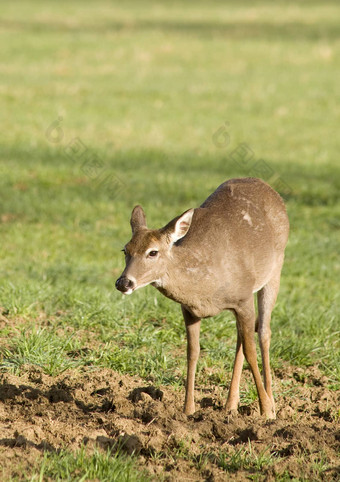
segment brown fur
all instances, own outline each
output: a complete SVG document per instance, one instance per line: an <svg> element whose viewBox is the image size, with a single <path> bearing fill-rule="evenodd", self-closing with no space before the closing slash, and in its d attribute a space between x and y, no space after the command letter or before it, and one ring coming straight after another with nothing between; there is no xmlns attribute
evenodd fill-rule
<svg viewBox="0 0 340 482"><path fill-rule="evenodd" d="M275 408L271 388L271 379L269 363L270 319L278 291L280 276L289 230L289 223L284 204L280 196L266 183L256 178L231 179L217 188L199 208L187 211L174 219L160 230L149 230L146 226L145 214L139 205L134 208L131 218L133 237L126 247L126 268L117 282L117 288L126 293L150 283L166 296L181 304L188 337L188 370L184 412L189 414L194 412L194 381L196 365L199 353L199 335L200 319L213 316L228 308L236 314L238 338L233 374L226 408L231 412L237 409L239 398L239 385L243 362L245 356L252 370L259 397L261 412L269 418L275 418ZM258 369L254 337L255 321L259 336L264 376L264 386ZM259 313L256 321L253 292L257 292ZM149 254L150 250L157 251L157 255Z"/></svg>

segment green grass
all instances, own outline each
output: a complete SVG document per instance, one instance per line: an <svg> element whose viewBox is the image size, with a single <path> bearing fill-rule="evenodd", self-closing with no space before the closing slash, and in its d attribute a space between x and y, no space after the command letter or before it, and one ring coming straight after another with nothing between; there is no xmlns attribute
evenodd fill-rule
<svg viewBox="0 0 340 482"><path fill-rule="evenodd" d="M265 467L272 465L274 457L269 451L270 450L266 449L257 454L255 454L252 447L250 441L247 448L241 448L237 450L231 454L227 454L223 452L220 453L217 462L220 467L227 472L236 472L241 469L245 469L251 473L261 473Z"/></svg>
<svg viewBox="0 0 340 482"><path fill-rule="evenodd" d="M75 454L64 451L57 453L45 452L39 475L26 478L31 482L36 482L46 480L77 482L88 480L99 480L102 482L146 482L151 480L144 471L138 470L135 460L120 453L113 454L109 451L105 453L99 452L95 452L91 455L86 454L86 449L82 448Z"/></svg>
<svg viewBox="0 0 340 482"><path fill-rule="evenodd" d="M261 158L271 170L268 180L282 179L289 187L287 207L292 227L279 298L273 315L271 360L274 368L285 360L296 365L318 365L329 378L329 385L339 389L340 164L338 143L340 51L339 3L335 2L266 2L179 2L127 1L117 5L111 1L16 1L3 4L0 26L1 79L0 140L0 233L1 237L0 280L0 304L9 324L1 324L1 365L19 371L24 364L38 365L51 375L83 365L99 365L181 387L185 371L185 334L179 307L148 287L125 300L113 287L124 263L120 250L130 236L129 219L131 208L139 202L144 206L151 227L160 227L180 212L203 201L226 178L259 174L254 166ZM201 340L202 352L198 370L198 383L218 383L227 387L234 355L235 324L230 313L203 322ZM231 152L244 142L253 150L254 159L245 168L232 160ZM95 172L89 173L79 152L68 156L76 138L80 139L88 157L100 161ZM214 134L227 123L228 144L218 148ZM90 348L75 359L67 354L85 347ZM110 177L108 187L95 181L96 176Z"/></svg>

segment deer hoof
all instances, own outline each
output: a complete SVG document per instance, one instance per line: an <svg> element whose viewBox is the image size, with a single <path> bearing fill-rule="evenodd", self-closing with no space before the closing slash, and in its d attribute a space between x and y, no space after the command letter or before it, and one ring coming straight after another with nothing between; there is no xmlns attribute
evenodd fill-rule
<svg viewBox="0 0 340 482"><path fill-rule="evenodd" d="M268 410L263 411L262 415L268 420L275 420L276 418L275 408L273 407Z"/></svg>
<svg viewBox="0 0 340 482"><path fill-rule="evenodd" d="M230 409L226 407L225 412L228 419L229 420L231 419L235 419L236 418L238 414L238 410L233 408L231 409Z"/></svg>
<svg viewBox="0 0 340 482"><path fill-rule="evenodd" d="M266 414L267 421L268 420L274 420L276 419L276 415L275 410L273 410L268 414Z"/></svg>
<svg viewBox="0 0 340 482"><path fill-rule="evenodd" d="M183 409L185 415L190 416L188 415L193 415L195 411L195 406L187 406L189 407L184 407L184 411Z"/></svg>

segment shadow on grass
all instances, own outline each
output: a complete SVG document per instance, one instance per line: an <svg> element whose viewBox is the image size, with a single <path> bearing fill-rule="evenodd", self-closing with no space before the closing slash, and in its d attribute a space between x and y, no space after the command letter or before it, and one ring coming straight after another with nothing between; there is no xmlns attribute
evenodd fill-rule
<svg viewBox="0 0 340 482"><path fill-rule="evenodd" d="M276 23L270 22L213 22L197 20L188 21L156 20L141 20L133 19L125 21L108 21L96 24L76 24L66 21L56 21L44 22L3 19L0 23L0 28L9 30L22 31L41 32L45 34L58 32L65 33L106 34L112 32L120 32L127 33L158 30L163 32L194 36L201 38L218 37L223 37L231 39L249 39L256 38L263 39L296 41L297 40L314 40L325 39L334 40L340 38L340 23L333 24L294 22Z"/></svg>
<svg viewBox="0 0 340 482"><path fill-rule="evenodd" d="M330 165L314 166L309 169L296 163L264 159L267 169L263 176L250 168L246 169L236 163L225 153L218 152L214 155L210 154L197 156L195 152L169 153L159 150L149 150L106 152L100 153L106 170L122 179L125 188L116 196L114 190L96 184L83 171L81 161L71 161L63 155L62 150L40 149L33 149L29 152L24 148L3 146L2 150L4 159L11 159L12 167L9 171L11 181L4 175L0 183L3 200L0 213L0 221L11 213L13 222L19 221L26 217L43 220L48 216L62 220L63 216L67 217L84 209L87 205L93 209L101 203L109 204L114 211L137 202L148 204L166 205L170 203L174 205L199 205L221 182L234 177L261 177L279 191L286 200L308 206L334 206L339 203L340 179L340 166ZM289 193L281 192L277 179L282 180L285 186L289 187Z"/></svg>

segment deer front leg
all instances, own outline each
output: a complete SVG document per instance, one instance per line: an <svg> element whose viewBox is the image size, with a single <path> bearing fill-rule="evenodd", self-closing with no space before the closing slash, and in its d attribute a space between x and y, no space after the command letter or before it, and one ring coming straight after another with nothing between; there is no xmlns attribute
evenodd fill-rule
<svg viewBox="0 0 340 482"><path fill-rule="evenodd" d="M200 319L193 317L182 305L182 310L186 326L187 340L187 368L186 391L185 397L184 412L186 415L190 415L195 412L194 395L195 375L197 363L200 351L199 341L200 327Z"/></svg>

